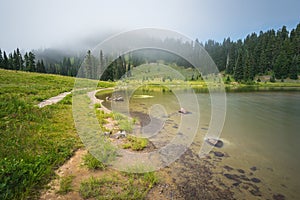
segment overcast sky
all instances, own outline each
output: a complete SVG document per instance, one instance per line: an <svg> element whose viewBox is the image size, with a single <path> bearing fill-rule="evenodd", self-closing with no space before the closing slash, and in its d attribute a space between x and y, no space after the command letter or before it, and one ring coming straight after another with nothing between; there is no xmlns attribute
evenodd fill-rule
<svg viewBox="0 0 300 200"><path fill-rule="evenodd" d="M240 38L244 38L247 34L264 30L272 29L278 30L283 25L287 25L288 29L295 28L300 21L300 0L294 0L185 0L73 0L0 0L0 48L5 50L10 51L18 47L24 50L61 46L67 46L92 36L108 33L124 31L139 28L150 27L171 29L179 32L193 39L197 38L201 41L212 39L219 41L228 36L235 40Z"/></svg>

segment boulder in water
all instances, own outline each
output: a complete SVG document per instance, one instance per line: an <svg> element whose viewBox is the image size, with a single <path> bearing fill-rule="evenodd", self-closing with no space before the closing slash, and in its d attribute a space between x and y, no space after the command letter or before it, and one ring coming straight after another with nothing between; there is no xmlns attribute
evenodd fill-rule
<svg viewBox="0 0 300 200"><path fill-rule="evenodd" d="M211 145L219 148L223 147L224 144L222 140L217 139L213 138L209 138L205 139L206 142Z"/></svg>

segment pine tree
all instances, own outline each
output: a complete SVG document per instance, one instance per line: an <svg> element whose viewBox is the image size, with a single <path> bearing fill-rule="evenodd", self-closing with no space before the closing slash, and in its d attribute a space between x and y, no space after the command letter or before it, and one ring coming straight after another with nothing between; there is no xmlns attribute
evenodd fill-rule
<svg viewBox="0 0 300 200"><path fill-rule="evenodd" d="M13 62L12 60L13 66L12 65L13 68L11 69L15 70L19 70L20 69L19 62L19 58L15 50L13 53Z"/></svg>
<svg viewBox="0 0 300 200"><path fill-rule="evenodd" d="M42 61L41 59L41 73L46 73L46 69L44 63L43 59Z"/></svg>
<svg viewBox="0 0 300 200"><path fill-rule="evenodd" d="M7 56L5 51L3 51L3 68L5 69L9 69L9 60Z"/></svg>
<svg viewBox="0 0 300 200"><path fill-rule="evenodd" d="M35 56L33 52L29 52L28 57L28 64L27 68L28 66L28 71L32 72L36 72L37 71L36 68L35 60Z"/></svg>
<svg viewBox="0 0 300 200"><path fill-rule="evenodd" d="M39 59L36 64L37 73L38 71L40 74L41 70L41 64Z"/></svg>
<svg viewBox="0 0 300 200"><path fill-rule="evenodd" d="M46 73L46 72L43 60L38 60L36 64L36 66L37 72L42 73Z"/></svg>
<svg viewBox="0 0 300 200"><path fill-rule="evenodd" d="M29 57L27 51L24 56L24 63L25 61L24 71L29 71L29 65L30 65L29 61Z"/></svg>
<svg viewBox="0 0 300 200"><path fill-rule="evenodd" d="M17 63L17 70L23 70L23 66L24 62L21 54L19 50L19 48L16 49L16 55L17 61L16 65Z"/></svg>
<svg viewBox="0 0 300 200"><path fill-rule="evenodd" d="M247 81L245 82L252 81L254 77L253 63L252 58L248 51L246 49L245 54L244 67L244 71L243 71L244 73L243 80Z"/></svg>
<svg viewBox="0 0 300 200"><path fill-rule="evenodd" d="M238 54L234 70L234 79L239 82L244 78L243 60L242 55L242 50L240 49L238 53Z"/></svg>
<svg viewBox="0 0 300 200"><path fill-rule="evenodd" d="M99 63L97 69L97 77L96 77L97 79L101 78L102 74L103 74L105 65L104 60L104 56L102 50L100 50L99 59Z"/></svg>
<svg viewBox="0 0 300 200"><path fill-rule="evenodd" d="M84 77L88 78L92 78L93 76L93 59L91 53L90 49L89 51L88 49L87 54L85 58L84 65L86 73L86 76Z"/></svg>
<svg viewBox="0 0 300 200"><path fill-rule="evenodd" d="M289 71L288 59L286 53L283 51L281 51L275 62L274 69L275 77L278 79L284 79L288 77Z"/></svg>
<svg viewBox="0 0 300 200"><path fill-rule="evenodd" d="M300 56L294 56L290 70L289 78L290 76L290 78L295 80L298 79L298 66L299 68L298 63L299 58L298 57Z"/></svg>
<svg viewBox="0 0 300 200"><path fill-rule="evenodd" d="M9 53L8 60L8 69L12 70L13 68L14 70L14 63L13 54L11 53Z"/></svg>
<svg viewBox="0 0 300 200"><path fill-rule="evenodd" d="M0 51L0 68L4 68L3 61L5 60L3 58L1 48Z"/></svg>

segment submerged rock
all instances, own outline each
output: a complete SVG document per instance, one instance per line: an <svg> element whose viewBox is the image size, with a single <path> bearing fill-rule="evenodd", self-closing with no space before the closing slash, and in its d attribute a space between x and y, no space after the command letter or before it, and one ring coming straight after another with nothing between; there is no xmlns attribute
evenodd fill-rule
<svg viewBox="0 0 300 200"><path fill-rule="evenodd" d="M258 188L256 189L250 190L250 193L255 196L262 196L262 195L259 189Z"/></svg>
<svg viewBox="0 0 300 200"><path fill-rule="evenodd" d="M238 175L234 174L224 174L225 177L229 179L234 180L238 182L242 182L238 179L240 178Z"/></svg>
<svg viewBox="0 0 300 200"><path fill-rule="evenodd" d="M255 171L258 169L256 168L258 167L254 166L250 168L250 170Z"/></svg>
<svg viewBox="0 0 300 200"><path fill-rule="evenodd" d="M232 167L225 165L226 166L222 167L228 171L232 171L234 169Z"/></svg>
<svg viewBox="0 0 300 200"><path fill-rule="evenodd" d="M236 186L239 186L241 182L236 182L231 185L238 187Z"/></svg>
<svg viewBox="0 0 300 200"><path fill-rule="evenodd" d="M262 181L260 179L256 178L251 178L251 181L255 183L260 183Z"/></svg>
<svg viewBox="0 0 300 200"><path fill-rule="evenodd" d="M286 199L284 195L280 194L274 194L273 197L274 200L285 200Z"/></svg>
<svg viewBox="0 0 300 200"><path fill-rule="evenodd" d="M224 153L220 152L214 152L214 155L217 157L224 157Z"/></svg>

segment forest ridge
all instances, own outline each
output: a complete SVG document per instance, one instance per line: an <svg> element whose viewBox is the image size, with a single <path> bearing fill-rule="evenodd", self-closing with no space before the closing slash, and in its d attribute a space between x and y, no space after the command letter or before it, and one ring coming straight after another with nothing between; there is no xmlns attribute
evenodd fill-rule
<svg viewBox="0 0 300 200"><path fill-rule="evenodd" d="M226 74L231 75L237 82L252 82L257 75L271 75L271 77L282 80L288 78L297 80L300 68L300 22L296 27L289 32L285 26L276 31L272 29L265 32L261 31L259 34L255 33L247 35L245 39L240 39L234 42L229 38L224 39L222 43L217 42L213 40L209 40L203 44L196 39L195 43L202 45L212 58L220 71L224 71ZM74 56L52 59L44 55L40 59L36 59L35 51L27 52L22 56L18 48L13 52L8 54L0 49L0 68L15 70L66 75L67 76L76 76L83 60L87 66L87 70L97 70L98 66L103 66L108 63L111 63L101 77L102 80L118 80L121 76L132 68L144 63L162 60L167 64L174 64L185 67L192 67L192 65L183 59L169 53L148 51L136 52L131 53L127 56L121 55L115 60L100 51L98 57L93 56L88 49L86 56ZM196 48L197 45L184 43L180 41L170 40L159 41L171 46L176 45L183 48ZM98 78L95 76L87 76L90 78ZM94 75L98 72L93 71Z"/></svg>

